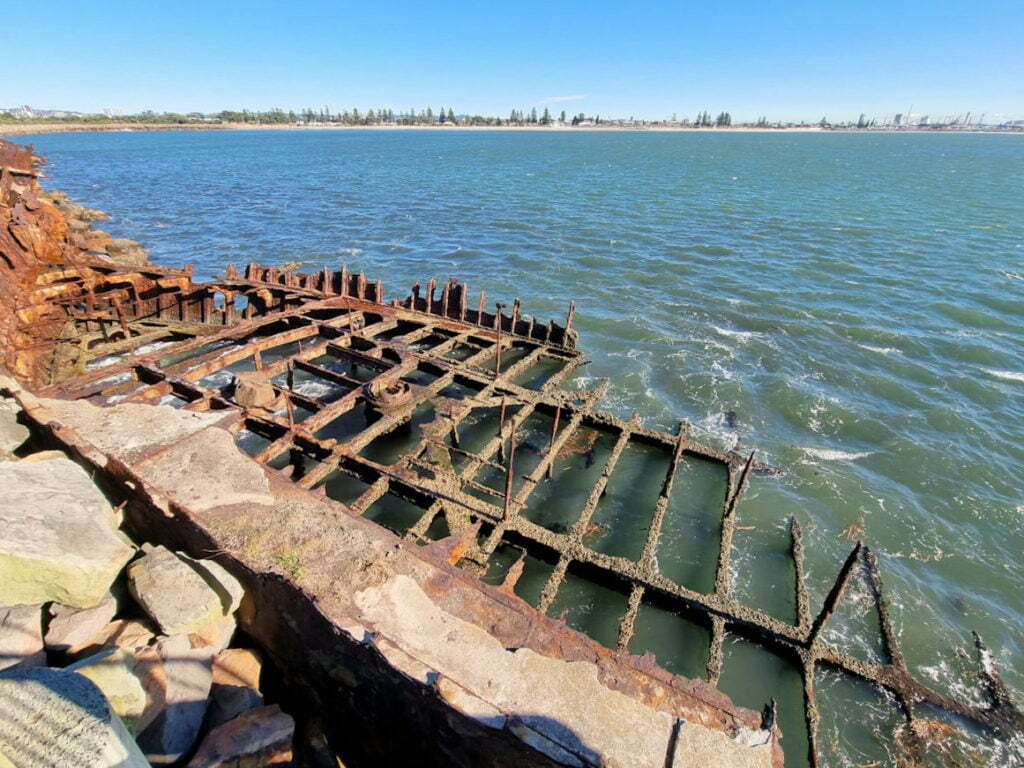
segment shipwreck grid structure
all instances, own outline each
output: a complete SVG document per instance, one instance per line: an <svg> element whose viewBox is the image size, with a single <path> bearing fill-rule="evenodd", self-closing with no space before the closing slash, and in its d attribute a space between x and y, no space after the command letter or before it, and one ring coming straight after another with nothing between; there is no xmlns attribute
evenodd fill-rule
<svg viewBox="0 0 1024 768"><path fill-rule="evenodd" d="M605 643L629 652L640 608L649 599L710 629L705 677L714 685L720 677L726 636L740 636L794 662L802 672L809 761L817 766L819 714L814 686L816 668L823 664L891 691L911 725L922 705L932 705L1006 737L1024 730L1024 720L976 637L988 705L980 706L941 694L917 680L908 668L891 623L876 556L858 542L839 568L822 606L814 613L805 580L803 543L796 519L789 522L796 621L790 624L740 601L732 594L733 540L750 476L767 469L750 456L716 450L692 439L684 422L673 435L597 410L606 386L571 391L562 385L585 360L576 345L572 305L564 322L541 323L520 313L519 301L488 313L484 293L472 307L466 285L455 281L414 286L408 298L386 301L382 284L344 270L302 274L254 265L206 283L193 283L191 270L118 267L102 261L80 260L45 270L20 315L24 329L49 332L48 386L40 393L110 405L122 402L165 404L191 410L220 411L241 448L300 488L319 493L419 544L452 537L451 561L514 592L529 555L554 565L533 604L548 613L571 576L609 587L625 597L616 638ZM714 559L713 577L702 591L683 585L660 571L657 553L679 475L694 463L715 467L722 477L717 548L697 555ZM872 588L885 663L862 660L827 643L822 634L842 602L850 577L861 568ZM659 473L651 492L630 495L629 525L643 532L641 547L624 544L603 506L610 492L630 480L615 473L625 453L639 450L653 459ZM241 404L235 396L238 378L261 382L274 401L264 408ZM770 705L763 715L768 726L776 715ZM574 483L571 494L558 491L565 482Z"/></svg>

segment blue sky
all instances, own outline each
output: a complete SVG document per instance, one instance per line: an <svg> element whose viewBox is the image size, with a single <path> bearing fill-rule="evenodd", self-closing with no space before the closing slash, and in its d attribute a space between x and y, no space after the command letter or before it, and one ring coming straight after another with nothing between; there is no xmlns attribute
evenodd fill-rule
<svg viewBox="0 0 1024 768"><path fill-rule="evenodd" d="M1024 116L1024 0L873 0L866 2L791 0L737 0L721 2L532 2L422 2L371 0L356 3L321 0L222 2L104 0L99 2L7 3L3 26L19 32L17 45L3 44L0 107L17 105L84 110L197 110L329 107L453 108L458 112L506 115L511 108L548 107L617 117L660 118L729 110L736 119L855 119L861 112L882 117L913 108L914 114L988 113L989 119Z"/></svg>

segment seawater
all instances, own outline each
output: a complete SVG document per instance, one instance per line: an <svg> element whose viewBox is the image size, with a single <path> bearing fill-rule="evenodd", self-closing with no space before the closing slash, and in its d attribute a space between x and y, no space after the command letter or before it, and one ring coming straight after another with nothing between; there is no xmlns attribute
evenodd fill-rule
<svg viewBox="0 0 1024 768"><path fill-rule="evenodd" d="M761 459L786 469L784 477L757 477L741 505L734 561L737 595L787 620L793 612L785 519L794 514L804 528L815 611L852 543L840 534L851 525L879 555L897 629L913 671L934 688L980 699L973 673L971 629L982 635L1019 702L1024 696L1024 472L1024 136L940 135L583 132L255 131L245 132L87 133L25 137L50 159L48 183L113 216L100 227L144 242L161 264L195 263L198 277L213 276L227 260L358 268L384 280L389 296L405 295L413 279L460 277L495 300L522 296L525 310L542 318L563 316L570 298L578 300L577 328L590 359L575 384L611 377L607 408L666 429L687 418L699 437L723 447L756 448ZM894 709L881 695L842 676L821 672L822 756L830 767L890 762ZM789 765L805 765L799 674L793 666L745 642L729 642L721 685L740 704L760 708L770 695L779 699ZM677 616L643 606L644 642L667 667L699 675L707 639ZM866 587L855 580L850 601L828 630L829 641L870 659L880 652L857 628L873 629ZM692 527L674 530L682 555L658 554L668 567L699 572L686 549L716 545L716 536ZM1012 765L1021 755L980 737L971 745L994 764Z"/></svg>

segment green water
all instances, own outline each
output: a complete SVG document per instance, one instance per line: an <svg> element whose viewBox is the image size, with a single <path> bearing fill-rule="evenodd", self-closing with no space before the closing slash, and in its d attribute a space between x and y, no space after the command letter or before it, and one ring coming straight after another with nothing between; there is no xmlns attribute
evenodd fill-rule
<svg viewBox="0 0 1024 768"><path fill-rule="evenodd" d="M897 629L913 672L940 691L979 696L967 661L973 629L980 632L1018 700L1024 692L1024 524L1024 143L1019 136L573 133L307 132L51 134L27 139L52 160L50 183L114 216L102 226L113 234L143 240L164 263L195 262L199 276L212 275L228 260L358 267L383 280L388 297L405 294L413 279L460 277L495 300L522 296L526 313L563 317L570 299L578 300L577 327L592 362L568 385L581 386L612 377L606 407L625 417L636 409L645 423L668 428L687 418L696 436L723 447L757 448L760 458L787 470L782 477L755 477L741 506L734 561L736 595L788 620L793 613L786 519L795 514L804 530L814 612L852 543L838 534L853 524L879 555ZM709 588L712 573L701 555L718 540L709 510L716 501L714 469L692 465L678 477L657 562L665 575L694 588ZM844 678L822 692L825 764L850 767L882 759L892 708ZM757 707L771 694L779 699L789 762L802 764L792 672L770 658L731 641L721 685L742 703ZM632 649L652 650L667 668L698 675L701 631L651 607ZM650 489L661 480L657 460L649 478L624 458L621 475L637 485L643 508L634 515L613 481L597 515L603 521L623 519L631 532L596 542L608 552L635 552L648 523ZM553 605L604 643L612 636L604 605L616 602L568 581ZM856 588L850 605L827 631L829 641L870 658L878 649L863 637L872 620ZM586 494L563 470L552 481L565 508L540 503L525 513L545 526L570 525ZM517 589L535 600L551 564L533 559ZM1020 752L980 740L995 765L1021 764ZM566 460L585 473L602 464L574 455ZM403 509L382 511L401 522Z"/></svg>

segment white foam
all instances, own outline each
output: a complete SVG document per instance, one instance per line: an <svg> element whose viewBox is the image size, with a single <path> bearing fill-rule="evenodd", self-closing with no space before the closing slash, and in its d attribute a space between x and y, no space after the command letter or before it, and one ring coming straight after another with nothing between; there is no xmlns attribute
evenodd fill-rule
<svg viewBox="0 0 1024 768"><path fill-rule="evenodd" d="M886 355L900 351L898 349L891 347L878 347L870 345L857 343L857 346L863 349Z"/></svg>
<svg viewBox="0 0 1024 768"><path fill-rule="evenodd" d="M995 377L1006 380L1024 382L1024 372L1003 371L994 369L982 368L983 371Z"/></svg>
<svg viewBox="0 0 1024 768"><path fill-rule="evenodd" d="M743 342L749 341L750 339L763 335L759 332L749 331L738 331L729 329L725 329L712 325L711 328L721 335L737 339Z"/></svg>
<svg viewBox="0 0 1024 768"><path fill-rule="evenodd" d="M832 449L822 449L802 447L804 453L813 458L828 461L852 461L872 455L874 451L860 452L849 452Z"/></svg>

